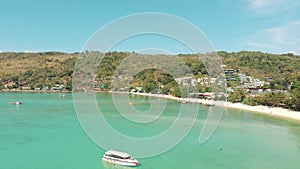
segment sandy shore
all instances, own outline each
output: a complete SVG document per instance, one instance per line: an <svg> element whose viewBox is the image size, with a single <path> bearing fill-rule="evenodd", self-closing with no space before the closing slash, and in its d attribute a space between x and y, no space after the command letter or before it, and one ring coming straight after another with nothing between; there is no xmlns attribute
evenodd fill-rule
<svg viewBox="0 0 300 169"><path fill-rule="evenodd" d="M238 109L252 111L261 113L270 115L271 116L276 116L284 118L292 119L295 120L300 121L300 112L298 111L294 111L287 109L276 107L271 107L259 105L260 106L253 106L247 105L240 103L232 103L228 102L224 104L229 108L233 108Z"/></svg>
<svg viewBox="0 0 300 169"><path fill-rule="evenodd" d="M275 107L261 106L254 106L246 105L241 103L221 102L214 102L210 100L201 99L189 98L180 98L169 95L152 94L146 93L132 93L130 94L148 96L176 100L183 103L196 103L205 105L209 105L224 106L228 108L232 108L237 109L251 111L270 115L271 116L276 116L289 119L300 121L300 112L298 111L294 111L287 109Z"/></svg>

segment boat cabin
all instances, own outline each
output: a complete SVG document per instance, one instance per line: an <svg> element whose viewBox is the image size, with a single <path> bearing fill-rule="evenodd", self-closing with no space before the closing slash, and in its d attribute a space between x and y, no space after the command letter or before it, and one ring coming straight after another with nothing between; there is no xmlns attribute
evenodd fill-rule
<svg viewBox="0 0 300 169"><path fill-rule="evenodd" d="M130 155L126 153L113 150L110 150L106 152L105 155L108 156L116 158L125 159L129 159L132 157Z"/></svg>

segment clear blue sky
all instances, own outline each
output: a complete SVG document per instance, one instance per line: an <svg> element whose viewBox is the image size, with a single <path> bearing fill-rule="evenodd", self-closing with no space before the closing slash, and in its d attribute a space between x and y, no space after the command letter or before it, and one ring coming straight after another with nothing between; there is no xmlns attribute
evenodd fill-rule
<svg viewBox="0 0 300 169"><path fill-rule="evenodd" d="M149 12L160 12L167 13L181 17L192 23L202 30L215 46L216 50L235 51L245 50L270 52L271 53L281 53L292 52L300 54L300 2L297 0L214 0L208 1L192 0L97 0L75 1L77 0L9 0L0 2L0 51L54 51L73 52L80 51L85 43L92 34L100 28L110 22L120 17L134 13ZM118 49L131 51L140 49L139 46L134 46L135 43L126 43ZM148 42L147 46L151 47L153 41ZM181 53L180 49L169 49Z"/></svg>

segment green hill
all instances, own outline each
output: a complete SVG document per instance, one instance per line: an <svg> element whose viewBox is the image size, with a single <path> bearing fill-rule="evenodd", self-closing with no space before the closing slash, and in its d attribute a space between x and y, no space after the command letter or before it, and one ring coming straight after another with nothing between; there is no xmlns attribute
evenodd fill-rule
<svg viewBox="0 0 300 169"><path fill-rule="evenodd" d="M75 63L79 53L72 54L56 52L32 53L16 53L10 52L8 53L0 53L0 89L6 90L19 89L42 89L49 90L59 84L64 86L63 91L71 91L72 87L72 75ZM286 100L290 99L289 108L300 110L296 103L300 103L300 57L290 53L281 55L258 52L250 52L246 51L236 52L227 52L221 51L217 53L221 58L224 69L233 69L238 73L257 78L263 81L267 78L271 79L270 83L262 87L265 88L288 91L292 95L281 100L277 105L288 105ZM129 89L133 89L138 86L142 87L144 91L149 92L154 91L164 93L169 93L173 95L180 96L178 86L173 77L162 70L156 69L148 69L136 74L130 84ZM101 90L105 90L110 88L110 83L115 70L120 63L128 56L133 53L119 52L105 53L105 57L100 64L95 77L96 82L96 86L100 86ZM177 55L187 64L195 78L204 78L209 76L203 63L199 60L198 55L190 54ZM211 90L209 85L198 85L199 92L206 92ZM228 86L233 87L241 85L239 81L228 81ZM260 100L255 100L256 104L267 104L262 101L265 98L260 98ZM244 97L238 97L237 101L245 101ZM250 102L254 103L253 99L249 98ZM280 96L267 96L277 98Z"/></svg>

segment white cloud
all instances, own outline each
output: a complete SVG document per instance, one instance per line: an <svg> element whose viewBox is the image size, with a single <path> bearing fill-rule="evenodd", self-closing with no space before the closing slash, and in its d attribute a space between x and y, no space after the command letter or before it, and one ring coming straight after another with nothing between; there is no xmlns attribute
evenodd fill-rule
<svg viewBox="0 0 300 169"><path fill-rule="evenodd" d="M251 48L251 50L260 50L268 52L277 53L285 53L291 51L295 53L300 54L300 19L296 20L294 19L300 17L298 12L300 5L300 0L246 0L247 4L247 8L258 15L262 15L258 17L260 17L267 21L266 24L274 24L274 22L281 23L281 25L258 30L252 35L248 35L244 41L247 41L241 45L244 47L246 46ZM286 22L288 24L282 24Z"/></svg>
<svg viewBox="0 0 300 169"><path fill-rule="evenodd" d="M255 9L259 9L260 8L265 7L271 4L273 2L270 0L251 0L249 1L250 7L251 7Z"/></svg>
<svg viewBox="0 0 300 169"><path fill-rule="evenodd" d="M276 27L264 30L269 36L273 43L284 43L285 41L285 37L287 36L287 32L288 28L284 26L280 26L282 27Z"/></svg>
<svg viewBox="0 0 300 169"><path fill-rule="evenodd" d="M300 20L299 20L292 22L291 25L295 25L300 26Z"/></svg>
<svg viewBox="0 0 300 169"><path fill-rule="evenodd" d="M288 11L288 10L297 8L299 5L299 1L297 0L247 0L248 4L248 8L259 14L264 15L282 14Z"/></svg>
<svg viewBox="0 0 300 169"><path fill-rule="evenodd" d="M299 46L300 42L300 20L296 20L285 25L274 27L267 29L257 31L256 33L247 37L248 41L243 44L243 46L246 46L251 48L255 50L260 50L268 52L277 53L286 53L292 51L294 52L292 53L300 54L300 50Z"/></svg>

